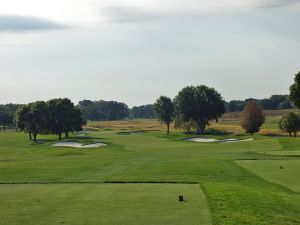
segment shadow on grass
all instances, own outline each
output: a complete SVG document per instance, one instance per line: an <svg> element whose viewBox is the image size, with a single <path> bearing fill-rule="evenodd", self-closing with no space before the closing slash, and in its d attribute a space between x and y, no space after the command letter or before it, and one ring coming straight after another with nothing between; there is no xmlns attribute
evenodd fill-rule
<svg viewBox="0 0 300 225"><path fill-rule="evenodd" d="M143 130L138 130L134 131L123 131L116 133L119 135L133 135L145 133L145 131Z"/></svg>

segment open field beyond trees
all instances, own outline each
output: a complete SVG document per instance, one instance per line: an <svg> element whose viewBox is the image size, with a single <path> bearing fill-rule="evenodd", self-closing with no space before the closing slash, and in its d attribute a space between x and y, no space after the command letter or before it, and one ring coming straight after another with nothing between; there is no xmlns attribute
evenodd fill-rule
<svg viewBox="0 0 300 225"><path fill-rule="evenodd" d="M164 124L159 121L155 119L137 119L133 120L109 121L91 121L87 123L87 128L93 128L97 130L120 130L124 129L137 130L144 130L165 131L166 129ZM225 132L230 132L238 134L245 133L241 127L242 119L242 112L236 112L232 113L225 113L223 117L217 122L219 123L213 122L208 128L218 129L217 130ZM266 120L259 134L272 135L283 135L279 128L279 122L282 116L290 112L294 112L299 113L299 110L295 109L288 110L268 110L264 111L265 116ZM172 123L171 128L172 131L177 131Z"/></svg>

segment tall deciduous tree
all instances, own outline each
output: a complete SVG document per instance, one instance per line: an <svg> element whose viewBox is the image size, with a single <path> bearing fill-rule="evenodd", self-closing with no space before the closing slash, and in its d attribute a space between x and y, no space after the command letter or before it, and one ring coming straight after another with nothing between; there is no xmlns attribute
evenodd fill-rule
<svg viewBox="0 0 300 225"><path fill-rule="evenodd" d="M25 106L21 106L17 111L16 116L17 128L21 131L27 132L29 135L29 139L32 140L32 136L30 131L28 129L30 121L29 118L30 107L29 109L28 105L23 105Z"/></svg>
<svg viewBox="0 0 300 225"><path fill-rule="evenodd" d="M48 102L49 106L50 115L49 124L49 128L51 132L57 135L58 135L60 141L62 138L62 134L64 133L66 138L68 137L69 133L69 132L78 131L82 129L82 125L84 124L84 121L82 117L81 111L75 107L73 103L69 99L65 98L61 99L53 99Z"/></svg>
<svg viewBox="0 0 300 225"><path fill-rule="evenodd" d="M279 126L282 131L289 133L289 134L291 137L293 133L295 138L297 135L297 133L300 129L300 116L292 112L291 112L286 115L283 116L280 121Z"/></svg>
<svg viewBox="0 0 300 225"><path fill-rule="evenodd" d="M17 115L17 125L20 130L30 133L29 134L30 139L32 139L32 135L33 135L33 139L36 143L37 139L37 135L43 133L47 132L48 128L49 114L49 110L48 106L45 102L41 101L31 103L26 106L24 106L18 110Z"/></svg>
<svg viewBox="0 0 300 225"><path fill-rule="evenodd" d="M181 114L178 118L182 119L185 124L190 123L188 122L194 121L197 125L197 134L203 134L207 126L211 120L218 120L225 112L225 103L222 97L215 89L211 88L202 85L200 86L189 86L182 89L174 99L177 114Z"/></svg>
<svg viewBox="0 0 300 225"><path fill-rule="evenodd" d="M243 112L243 121L242 126L246 133L250 133L252 135L257 132L259 131L265 120L265 119L262 108L258 105L257 101L252 100L254 101L249 101L246 105Z"/></svg>
<svg viewBox="0 0 300 225"><path fill-rule="evenodd" d="M154 105L154 109L157 115L162 122L166 123L167 127L167 134L169 134L170 128L170 123L172 122L174 115L174 107L171 99L167 97L163 96L161 96L161 97L157 99Z"/></svg>
<svg viewBox="0 0 300 225"><path fill-rule="evenodd" d="M295 83L291 85L290 90L290 96L289 96L291 101L299 108L300 108L300 71L299 73L295 75L294 82Z"/></svg>

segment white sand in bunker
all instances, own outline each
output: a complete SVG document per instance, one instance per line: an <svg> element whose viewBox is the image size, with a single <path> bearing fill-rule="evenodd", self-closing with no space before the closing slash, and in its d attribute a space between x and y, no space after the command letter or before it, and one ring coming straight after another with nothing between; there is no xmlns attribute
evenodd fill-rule
<svg viewBox="0 0 300 225"><path fill-rule="evenodd" d="M240 142L251 141L255 140L253 138L245 139L227 139L219 140L211 138L191 138L186 140L189 141L201 143L217 143L215 142L224 143L231 143Z"/></svg>
<svg viewBox="0 0 300 225"><path fill-rule="evenodd" d="M84 132L75 132L74 135L78 137L82 137L86 136L86 133Z"/></svg>
<svg viewBox="0 0 300 225"><path fill-rule="evenodd" d="M51 146L58 147L64 147L81 148L95 148L100 147L107 146L106 144L102 143L97 143L85 145L81 143L75 142L59 142L54 144Z"/></svg>
<svg viewBox="0 0 300 225"><path fill-rule="evenodd" d="M189 138L191 139L187 139L187 141L197 142L201 143L205 143L218 142L218 140L217 139L203 138Z"/></svg>

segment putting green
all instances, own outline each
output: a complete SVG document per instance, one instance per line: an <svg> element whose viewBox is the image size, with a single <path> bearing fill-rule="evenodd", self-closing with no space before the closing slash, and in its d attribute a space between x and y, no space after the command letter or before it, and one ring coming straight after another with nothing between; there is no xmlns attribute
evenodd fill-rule
<svg viewBox="0 0 300 225"><path fill-rule="evenodd" d="M155 225L209 225L211 224L209 211L204 194L198 185L190 184L4 184L0 186L0 206L1 224L51 225L59 224L82 225ZM178 202L178 195L184 195L186 202Z"/></svg>
<svg viewBox="0 0 300 225"><path fill-rule="evenodd" d="M244 168L266 180L273 183L279 184L296 192L300 192L300 160L245 160L241 161L236 161L238 165Z"/></svg>

